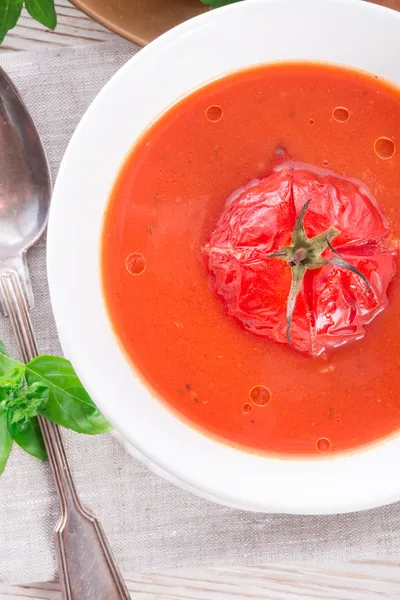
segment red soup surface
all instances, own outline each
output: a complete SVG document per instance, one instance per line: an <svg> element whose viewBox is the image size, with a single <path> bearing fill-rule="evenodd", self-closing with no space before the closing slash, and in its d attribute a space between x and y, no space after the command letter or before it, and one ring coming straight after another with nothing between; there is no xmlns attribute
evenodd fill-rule
<svg viewBox="0 0 400 600"><path fill-rule="evenodd" d="M400 152L396 152L400 127L400 92L378 78L340 67L309 63L299 64L284 63L255 68L226 76L190 94L165 113L139 140L128 157L113 190L105 220L102 253L104 295L115 332L130 359L161 400L196 427L234 445L266 453L312 454L345 450L383 438L400 427L400 296L397 275L388 288L388 306L367 326L364 338L314 357L293 347L250 332L227 310L222 298L215 293L215 282L208 269L203 250L215 230L227 200L234 191L254 179L268 177L275 165L277 148L283 148L291 160L327 168L339 175L359 179L369 188L390 226L389 244L396 248L400 233Z"/></svg>

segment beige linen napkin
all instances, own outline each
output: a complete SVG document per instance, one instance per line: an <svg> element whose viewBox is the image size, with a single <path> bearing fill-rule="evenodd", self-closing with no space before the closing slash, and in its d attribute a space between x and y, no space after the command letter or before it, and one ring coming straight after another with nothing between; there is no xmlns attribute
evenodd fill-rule
<svg viewBox="0 0 400 600"><path fill-rule="evenodd" d="M126 572L143 572L157 569L209 565L218 566L256 564L278 561L339 560L400 555L400 506L396 505L352 515L323 517L300 517L246 513L219 506L196 497L162 480L126 453L112 436L87 437L65 432L64 437L78 488L83 500L101 519L122 569ZM126 41L87 48L54 50L37 53L0 53L0 63L18 86L41 132L54 176L73 131L95 95L115 71L138 50ZM15 449L5 473L0 480L0 583L24 583L53 579L56 574L52 530L57 517L57 502L48 467ZM29 254L36 304L32 316L40 350L49 353L60 353L55 325L51 314L45 270L45 247L43 239ZM0 318L0 336L13 354L17 355L8 322Z"/></svg>

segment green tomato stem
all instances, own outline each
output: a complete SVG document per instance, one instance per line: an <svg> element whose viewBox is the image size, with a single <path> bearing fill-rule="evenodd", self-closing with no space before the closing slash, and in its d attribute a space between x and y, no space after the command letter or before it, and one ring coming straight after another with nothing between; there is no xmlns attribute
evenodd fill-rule
<svg viewBox="0 0 400 600"><path fill-rule="evenodd" d="M277 258L286 262L291 269L292 280L287 303L286 319L287 325L287 340L290 345L291 341L291 329L296 302L303 285L303 281L307 270L318 269L330 264L351 272L359 276L366 284L368 289L371 289L370 283L366 277L353 265L345 260L332 246L331 241L341 233L336 227L331 226L322 233L317 235L312 238L308 238L304 226L304 221L307 211L312 200L310 199L304 204L297 217L292 236L292 245L284 247L275 252L268 255L267 258ZM322 255L328 248L336 255L327 261Z"/></svg>

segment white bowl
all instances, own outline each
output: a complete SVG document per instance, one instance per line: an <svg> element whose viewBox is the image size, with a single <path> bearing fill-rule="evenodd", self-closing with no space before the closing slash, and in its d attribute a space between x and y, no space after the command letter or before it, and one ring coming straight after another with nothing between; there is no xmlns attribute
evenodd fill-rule
<svg viewBox="0 0 400 600"><path fill-rule="evenodd" d="M313 460L268 458L236 449L207 437L182 422L154 397L134 372L118 343L107 315L101 292L99 249L104 213L113 183L125 156L136 139L159 114L178 99L200 85L222 74L255 64L286 59L311 59L346 64L366 70L400 83L400 14L359 0L247 0L188 21L153 42L125 65L102 90L82 120L73 137L61 165L51 208L48 243L48 267L52 302L62 344L83 382L99 407L139 455L158 472L200 495L228 505L253 511L322 514L352 511L386 504L400 499L400 478L397 471L400 458L400 436L395 436L379 444L348 454Z"/></svg>

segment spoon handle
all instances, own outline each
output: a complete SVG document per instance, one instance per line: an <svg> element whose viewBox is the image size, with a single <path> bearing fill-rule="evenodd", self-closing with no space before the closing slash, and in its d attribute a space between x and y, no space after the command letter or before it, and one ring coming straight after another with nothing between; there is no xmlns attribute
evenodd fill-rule
<svg viewBox="0 0 400 600"><path fill-rule="evenodd" d="M41 417L39 421L53 474L60 506L60 516L55 529L55 540L58 568L62 591L62 598L66 600L129 600L130 595L117 566L100 523L80 502L70 470L59 428ZM12 270L8 271L0 271L0 299L5 313L9 316L23 360L27 362L39 354L21 281L16 271Z"/></svg>

